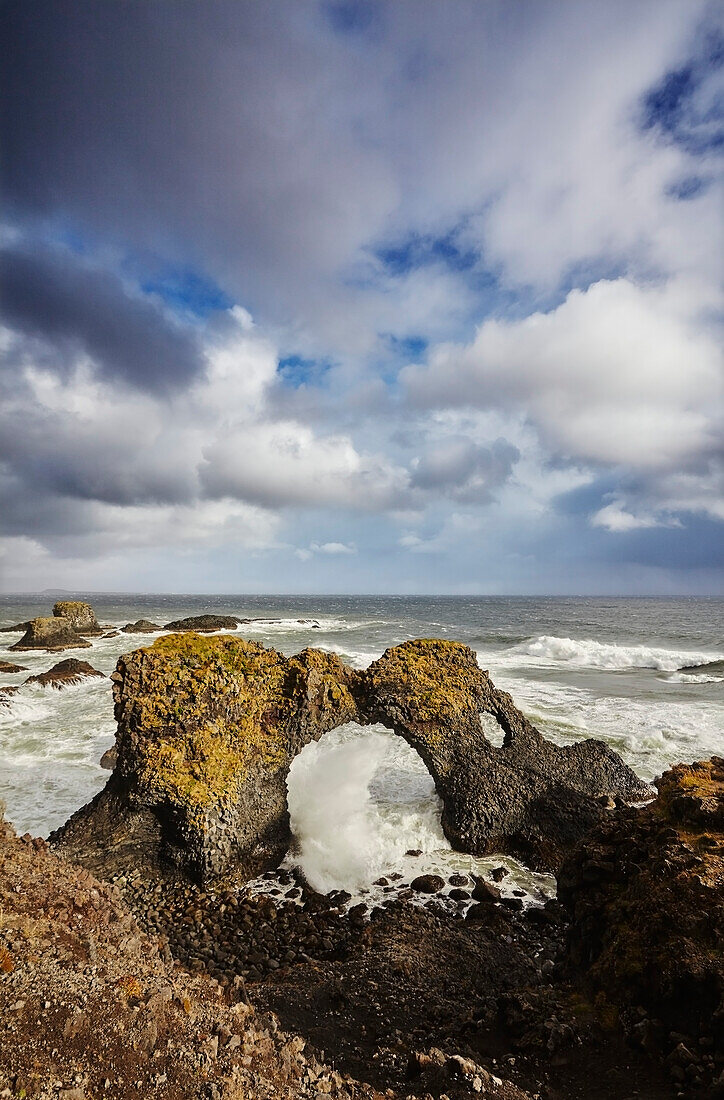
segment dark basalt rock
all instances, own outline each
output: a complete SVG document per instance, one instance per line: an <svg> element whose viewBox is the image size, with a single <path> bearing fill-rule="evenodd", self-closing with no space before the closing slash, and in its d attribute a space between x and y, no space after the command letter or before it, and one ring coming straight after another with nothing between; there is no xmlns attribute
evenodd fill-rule
<svg viewBox="0 0 724 1100"><path fill-rule="evenodd" d="M432 874L425 874L416 877L410 884L411 889L424 893L436 893L444 888L446 882L441 876Z"/></svg>
<svg viewBox="0 0 724 1100"><path fill-rule="evenodd" d="M44 686L51 686L58 689L71 684L75 684L88 677L99 677L104 678L104 674L94 668L87 662L73 658L69 658L59 662L46 672L26 678L25 683L38 683Z"/></svg>
<svg viewBox="0 0 724 1100"><path fill-rule="evenodd" d="M52 652L72 648L89 648L91 643L77 633L70 620L56 616L51 617L40 617L31 621L24 636L9 649L16 651L43 650Z"/></svg>
<svg viewBox="0 0 724 1100"><path fill-rule="evenodd" d="M2 660L0 660L0 673L6 673L10 674L27 671L27 667Z"/></svg>
<svg viewBox="0 0 724 1100"><path fill-rule="evenodd" d="M236 616L206 614L175 620L167 624L162 628L153 628L174 631L193 631L203 633L224 630L235 630L240 621Z"/></svg>
<svg viewBox="0 0 724 1100"><path fill-rule="evenodd" d="M655 782L660 796L643 809L621 809L603 821L564 864L559 875L559 897L570 914L569 953L571 964L619 1010L633 1041L664 1057L674 1080L708 1085L715 1071L709 1052L724 1048L724 758L715 757L708 761L674 767ZM679 1046L695 1053L687 1062Z"/></svg>
<svg viewBox="0 0 724 1100"><path fill-rule="evenodd" d="M121 630L124 633L148 633L159 632L165 628L148 620L141 619L133 623L126 624Z"/></svg>
<svg viewBox="0 0 724 1100"><path fill-rule="evenodd" d="M90 604L80 601L57 601L53 608L53 616L69 622L73 630L82 635L95 636L101 636L104 628L98 622L94 611Z"/></svg>
<svg viewBox="0 0 724 1100"><path fill-rule="evenodd" d="M393 647L365 671L352 670L333 654L307 649L292 658L237 637L176 633L121 658L113 675L118 763L104 791L56 833L53 841L79 863L103 872L142 862L155 869L170 862L201 882L236 868L248 876L280 862L290 840L285 783L291 762L304 745L350 720L365 725L380 722L395 731L416 749L429 769L443 803L443 828L454 848L478 854L504 850L521 856L534 866L553 870L586 830L606 812L596 800L605 793L640 800L649 790L607 745L591 740L564 749L548 743L480 669L470 648L448 641L420 640ZM494 716L505 731L505 746L497 748L484 737L480 712Z"/></svg>

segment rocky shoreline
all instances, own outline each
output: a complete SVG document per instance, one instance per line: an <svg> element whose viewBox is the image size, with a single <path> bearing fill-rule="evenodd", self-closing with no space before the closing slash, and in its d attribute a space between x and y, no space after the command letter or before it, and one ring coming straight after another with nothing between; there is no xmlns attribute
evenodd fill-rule
<svg viewBox="0 0 724 1100"><path fill-rule="evenodd" d="M724 1098L724 759L670 769L657 783L657 798L638 808L627 803L650 792L611 751L586 741L569 752L552 747L479 668L467 647L433 640L395 646L363 674L314 649L290 658L233 637L205 636L184 630L123 658L114 677L118 734L107 788L47 843L0 825L0 1097L78 1100L147 1096L175 1100L258 1100L274 1097L457 1100L478 1095L496 1100L647 1100ZM500 893L502 869L488 877L420 875L409 884L391 874L369 905L340 892L321 896L293 868L266 872L264 892L248 879L279 862L289 838L283 785L290 760L303 744L346 720L383 721L417 748L437 782L452 842L473 852L508 852L556 870L560 897L538 906ZM63 662L41 680L56 687L95 670L76 661ZM480 723L480 711L503 727L503 748L490 744ZM89 613L74 606L75 622L91 622ZM208 847L225 857L199 860Z"/></svg>

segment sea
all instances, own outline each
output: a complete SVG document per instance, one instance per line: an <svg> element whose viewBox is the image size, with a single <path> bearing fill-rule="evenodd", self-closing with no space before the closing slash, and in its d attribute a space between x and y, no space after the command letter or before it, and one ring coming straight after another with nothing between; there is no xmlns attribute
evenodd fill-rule
<svg viewBox="0 0 724 1100"><path fill-rule="evenodd" d="M563 746L591 736L605 740L648 783L673 764L724 753L724 598L676 598L143 595L67 594L0 598L0 627L49 613L55 598L80 598L92 603L100 622L113 630L143 617L159 624L205 612L230 614L255 621L239 625L238 634L290 655L309 645L334 652L356 669L364 668L391 646L413 638L443 638L464 642L476 652L479 663L549 739ZM303 749L291 766L287 793L294 841L283 866L299 868L316 890L343 889L370 902L393 883L402 888L420 873L486 874L494 867L504 867L503 892L521 897L525 904L540 904L555 891L555 881L500 855L480 860L452 850L440 827L441 806L431 778L414 750L385 727L348 724ZM21 686L0 708L0 799L18 832L45 836L101 790L109 775L98 763L115 736L110 680L93 678L61 690L23 683L29 675L45 670L64 657L77 656L110 675L120 655L153 642L153 634L93 639L91 648L54 653L7 652L20 633L1 633L0 657L25 666L29 671L0 675L0 684ZM251 885L254 890L276 892L278 888L272 876Z"/></svg>

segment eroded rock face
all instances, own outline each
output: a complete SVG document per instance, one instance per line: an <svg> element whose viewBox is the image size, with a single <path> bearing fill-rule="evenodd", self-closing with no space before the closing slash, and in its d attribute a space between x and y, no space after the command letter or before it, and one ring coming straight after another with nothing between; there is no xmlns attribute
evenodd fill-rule
<svg viewBox="0 0 724 1100"><path fill-rule="evenodd" d="M77 633L69 619L56 616L51 617L41 617L31 620L24 636L9 649L17 651L40 649L53 652L71 648L88 648L91 644Z"/></svg>
<svg viewBox="0 0 724 1100"><path fill-rule="evenodd" d="M105 790L67 823L54 838L72 857L97 870L113 870L130 862L170 862L201 881L236 867L250 875L281 860L290 840L285 783L291 761L306 744L345 722L382 723L402 736L418 751L433 777L444 805L443 828L454 847L479 854L502 850L523 856L533 866L551 869L604 811L596 800L611 794L637 800L649 791L610 749L595 740L561 749L546 741L515 707L509 695L496 689L468 647L448 641L420 640L393 647L363 673L349 668L336 655L308 649L291 658L239 637L176 634L121 658L113 676L119 762ZM484 736L480 712L494 716L505 732L505 746L496 749Z"/></svg>
<svg viewBox="0 0 724 1100"><path fill-rule="evenodd" d="M80 682L83 678L94 677L104 677L103 673L94 668L87 662L73 658L69 658L59 662L46 672L26 678L26 683L36 682L44 686L51 686L57 689Z"/></svg>
<svg viewBox="0 0 724 1100"><path fill-rule="evenodd" d="M94 611L90 604L80 601L57 601L53 608L53 616L67 620L77 633L92 636L97 636L103 633L102 627L98 622Z"/></svg>
<svg viewBox="0 0 724 1100"><path fill-rule="evenodd" d="M724 759L715 757L709 761L673 767L656 782L660 796L646 808L622 810L599 825L564 865L559 878L559 896L571 914L570 953L573 965L585 971L591 982L628 1018L632 1040L665 1056L675 1081L690 1083L694 1071L706 1085L714 1072L704 1055L724 1045Z"/></svg>

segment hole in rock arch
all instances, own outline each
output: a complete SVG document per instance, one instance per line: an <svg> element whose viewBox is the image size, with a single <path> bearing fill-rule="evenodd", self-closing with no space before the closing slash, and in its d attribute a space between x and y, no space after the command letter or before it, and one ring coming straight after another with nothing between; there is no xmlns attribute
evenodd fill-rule
<svg viewBox="0 0 724 1100"><path fill-rule="evenodd" d="M364 727L350 722L306 746L292 762L287 780L289 812L293 841L289 862L300 867L311 886L322 893L343 889L355 894L392 869L401 869L409 848L428 853L450 848L441 826L442 805L429 772L419 755L405 740L380 724Z"/></svg>
<svg viewBox="0 0 724 1100"><path fill-rule="evenodd" d="M501 748L504 746L505 738L505 732L494 716L486 712L481 712L480 719L482 730L485 737L494 747Z"/></svg>

